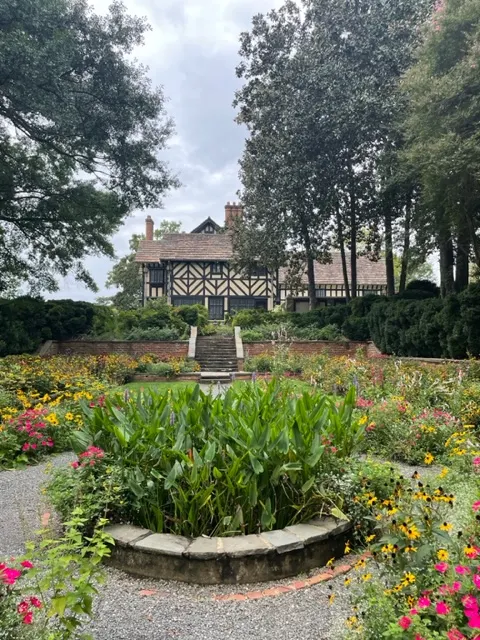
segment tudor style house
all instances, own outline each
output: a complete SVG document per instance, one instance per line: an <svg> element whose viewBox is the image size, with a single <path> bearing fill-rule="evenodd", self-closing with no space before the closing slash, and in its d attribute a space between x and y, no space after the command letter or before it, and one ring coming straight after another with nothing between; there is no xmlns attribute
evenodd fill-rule
<svg viewBox="0 0 480 640"><path fill-rule="evenodd" d="M303 291L290 292L286 284L286 269L281 269L276 273L271 273L264 267L260 266L246 273L236 268L233 261L232 224L236 217L242 215L242 205L227 203L225 210L225 227L221 227L209 217L190 233L167 234L161 241L154 241L154 223L149 215L146 221L146 240L141 242L135 261L141 265L143 277L143 302L163 296L174 306L201 304L208 308L210 320L222 321L227 313L233 313L242 309L257 308L272 309L275 304L282 302L291 310L301 312L308 311L307 276L302 277ZM319 305L345 303L345 292L340 255L333 252L331 264L315 264L315 278ZM386 293L385 264L383 260L373 262L364 257L358 257L358 296Z"/></svg>

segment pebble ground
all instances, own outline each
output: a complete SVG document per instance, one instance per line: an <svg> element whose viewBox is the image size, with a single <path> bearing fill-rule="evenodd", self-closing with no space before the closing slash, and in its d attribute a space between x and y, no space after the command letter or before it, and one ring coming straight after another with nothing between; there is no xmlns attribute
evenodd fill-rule
<svg viewBox="0 0 480 640"><path fill-rule="evenodd" d="M223 586L202 586L134 578L114 569L107 569L107 580L96 600L95 615L87 630L97 640L315 640L341 640L344 634L346 618L351 614L347 592L343 585L343 576L303 589L275 596L245 601L215 601L215 596L266 589L292 584L292 579L259 585ZM66 465L72 458L71 454L64 454L47 463L21 470L0 472L0 503L2 510L0 521L0 558L22 553L24 542L33 538L35 530L39 528L42 514L50 510L40 487L47 480L48 467ZM328 599L333 592L337 597L331 606Z"/></svg>

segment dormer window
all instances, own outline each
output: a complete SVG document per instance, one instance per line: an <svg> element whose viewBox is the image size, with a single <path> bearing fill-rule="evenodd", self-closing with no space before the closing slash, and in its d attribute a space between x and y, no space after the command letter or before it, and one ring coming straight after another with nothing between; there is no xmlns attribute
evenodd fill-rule
<svg viewBox="0 0 480 640"><path fill-rule="evenodd" d="M211 274L212 276L217 275L223 275L223 264L219 262L216 262L211 264Z"/></svg>

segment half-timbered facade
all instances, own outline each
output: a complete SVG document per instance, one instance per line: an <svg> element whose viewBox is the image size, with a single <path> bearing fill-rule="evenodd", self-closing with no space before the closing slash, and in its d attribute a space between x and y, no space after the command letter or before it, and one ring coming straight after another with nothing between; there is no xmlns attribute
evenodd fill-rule
<svg viewBox="0 0 480 640"><path fill-rule="evenodd" d="M231 228L232 220L242 212L242 206L228 203L225 210L225 229L209 218L190 233L169 234L159 241L153 240L153 222L149 215L146 222L146 239L141 244L135 260L141 265L143 280L142 296L144 305L150 299L166 297L169 303L175 306L198 304L207 306L211 321L222 321L227 313L234 313L242 309L257 308L272 309L274 305L283 302L291 309L300 312L308 309L307 281L304 277L298 291L293 292L288 289L286 271L282 269L276 273L269 272L266 268L260 265L247 273L240 270L235 266ZM319 304L341 303L346 300L340 258L334 254L329 265L316 264L317 297ZM375 262L360 257L358 263L359 296L369 293L386 293L385 265L383 261Z"/></svg>

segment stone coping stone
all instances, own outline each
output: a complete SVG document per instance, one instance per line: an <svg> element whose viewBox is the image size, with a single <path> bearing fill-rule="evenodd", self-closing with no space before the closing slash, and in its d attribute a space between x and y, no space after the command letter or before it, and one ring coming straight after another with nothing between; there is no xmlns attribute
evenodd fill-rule
<svg viewBox="0 0 480 640"><path fill-rule="evenodd" d="M185 551L191 543L191 540L185 537L169 534L152 534L149 531L149 535L138 540L133 543L133 547L149 552L158 553L168 556L182 556Z"/></svg>
<svg viewBox="0 0 480 640"><path fill-rule="evenodd" d="M240 584L271 581L293 576L323 566L333 557L338 558L344 555L344 546L352 526L352 522L323 517L314 519L308 523L289 526L284 529L243 536L223 537L201 537L193 539L171 534L159 534L131 525L110 525L105 530L116 541L109 564L137 576L204 584Z"/></svg>

